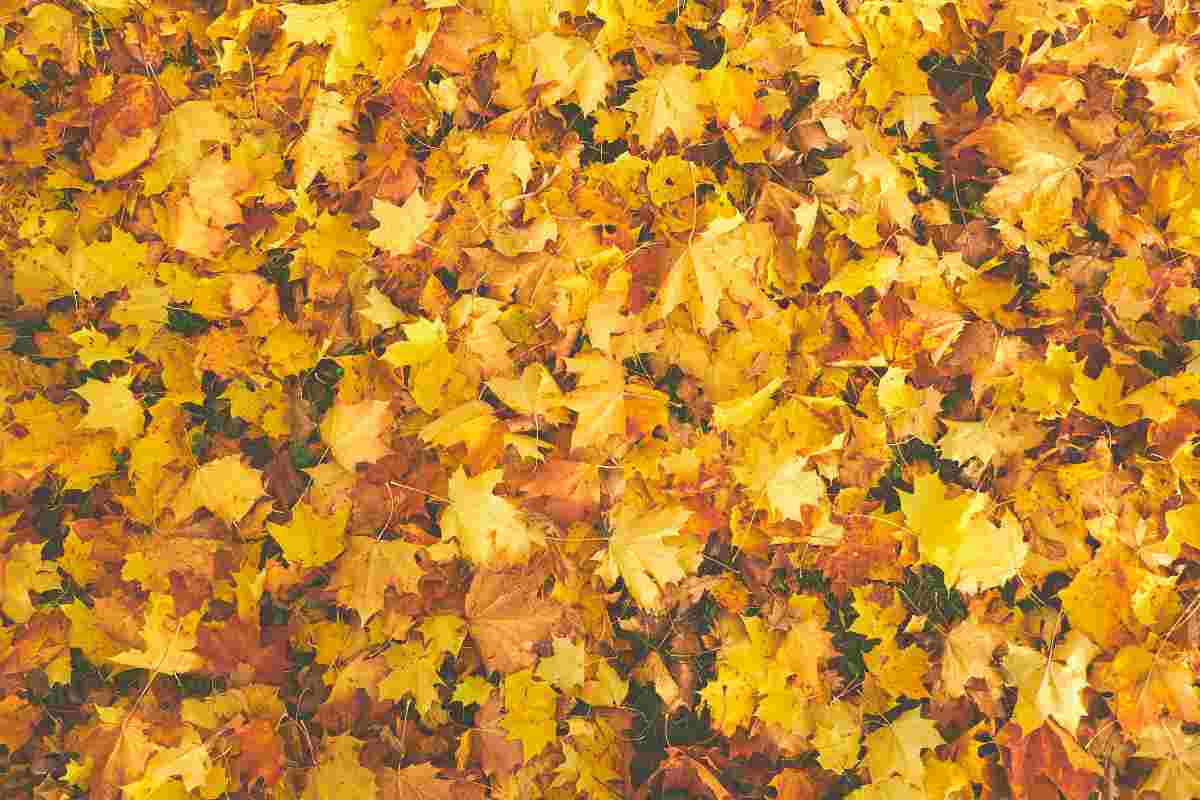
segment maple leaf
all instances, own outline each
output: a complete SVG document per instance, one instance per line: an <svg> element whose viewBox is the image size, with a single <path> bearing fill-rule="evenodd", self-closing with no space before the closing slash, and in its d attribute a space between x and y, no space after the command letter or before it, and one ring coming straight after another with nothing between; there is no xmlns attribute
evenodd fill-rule
<svg viewBox="0 0 1200 800"><path fill-rule="evenodd" d="M536 674L566 693L582 686L585 678L585 662L586 654L582 643L574 642L564 637L555 637L553 641L554 652L552 656L542 658L537 665Z"/></svg>
<svg viewBox="0 0 1200 800"><path fill-rule="evenodd" d="M412 366L423 364L440 355L449 355L445 350L447 335L445 323L440 320L420 319L411 323L407 323L402 326L407 340L393 343L388 347L383 356L384 360L397 367Z"/></svg>
<svg viewBox="0 0 1200 800"><path fill-rule="evenodd" d="M441 523L444 538L457 540L465 556L476 564L488 564L498 566L527 562L535 546L545 546L544 537L540 531L527 523L520 510L511 500L492 494L504 476L502 470L491 470L469 478L464 468L460 467L450 479L448 494L450 502L442 512Z"/></svg>
<svg viewBox="0 0 1200 800"><path fill-rule="evenodd" d="M1004 748L1005 757L1015 797L1037 797L1048 788L1052 792L1056 786L1066 797L1081 800L1090 797L1100 781L1103 769L1097 760L1060 727L1050 721L1028 736L1022 736L1014 726L1007 726L996 739Z"/></svg>
<svg viewBox="0 0 1200 800"><path fill-rule="evenodd" d="M324 74L325 84L335 84L352 78L357 67L373 68L381 55L371 33L372 26L377 23L377 16L385 4L379 0L338 0L330 3L311 5L296 3L281 4L278 9L285 17L282 28L286 41L290 44L320 44L331 45Z"/></svg>
<svg viewBox="0 0 1200 800"><path fill-rule="evenodd" d="M701 331L709 335L722 323L718 310L723 296L754 310L758 316L768 316L779 309L763 292L758 283L759 265L771 257L773 237L766 235L766 223L747 223L741 214L717 218L690 242L672 268L659 294L659 315L665 318L678 306L694 296L697 300L693 312Z"/></svg>
<svg viewBox="0 0 1200 800"><path fill-rule="evenodd" d="M325 737L319 759L308 774L302 798L306 800L333 800L344 797L348 794L363 800L374 800L377 796L378 788L375 773L361 764L359 752L365 743L348 735Z"/></svg>
<svg viewBox="0 0 1200 800"><path fill-rule="evenodd" d="M80 347L77 356L86 368L90 368L100 361L117 361L124 360L129 357L129 350L115 343L102 333L90 327L72 333L69 338Z"/></svg>
<svg viewBox="0 0 1200 800"><path fill-rule="evenodd" d="M74 391L88 402L88 413L80 423L81 427L94 430L113 430L117 435L119 443L126 444L141 434L145 425L145 410L130 388L132 376L107 382L89 381Z"/></svg>
<svg viewBox="0 0 1200 800"><path fill-rule="evenodd" d="M1011 455L1036 447L1044 437L1044 432L1031 422L1028 417L1010 412L983 420L965 422L947 419L941 421L948 428L937 444L945 457L965 464L972 459L978 459L981 464L986 466L1002 455Z"/></svg>
<svg viewBox="0 0 1200 800"><path fill-rule="evenodd" d="M556 737L555 709L557 696L550 684L536 678L531 670L525 669L505 676L502 691L506 712L499 720L499 724L507 733L509 737L521 743L524 761L529 761L543 751Z"/></svg>
<svg viewBox="0 0 1200 800"><path fill-rule="evenodd" d="M607 85L616 78L612 65L597 53L588 40L578 37L563 37L551 31L544 31L524 45L513 56L514 67L528 77L528 84L546 86L540 99L549 106L574 94L583 113L589 115L595 112L605 98Z"/></svg>
<svg viewBox="0 0 1200 800"><path fill-rule="evenodd" d="M401 206L376 198L372 202L372 215L380 222L380 226L369 234L368 241L394 256L413 255L421 244L421 236L428 228L435 218L437 209L426 202L418 191L414 191Z"/></svg>
<svg viewBox="0 0 1200 800"><path fill-rule="evenodd" d="M467 676L458 683L452 696L452 701L460 703L465 706L474 705L482 705L488 701L494 691L495 687L486 680L478 676Z"/></svg>
<svg viewBox="0 0 1200 800"><path fill-rule="evenodd" d="M928 655L920 647L912 646L901 648L896 644L894 639L887 639L864 655L864 664L882 690L892 697L905 696L916 699L928 697L929 692L924 682L925 675L931 666Z"/></svg>
<svg viewBox="0 0 1200 800"><path fill-rule="evenodd" d="M373 615L383 609L386 589L393 588L400 594L417 592L424 573L415 556L422 548L402 540L381 541L368 537L352 536L345 553L339 560L337 568L331 578L330 587L336 591L339 604L349 607L358 613L361 623L364 627Z"/></svg>
<svg viewBox="0 0 1200 800"><path fill-rule="evenodd" d="M75 239L66 259L57 259L51 267L54 273L64 285L84 298L96 299L128 287L134 288L143 285L147 279L145 263L148 255L148 246L137 241L132 234L118 227L113 227L109 241L96 240L86 245L82 239Z"/></svg>
<svg viewBox="0 0 1200 800"><path fill-rule="evenodd" d="M60 579L53 563L44 561L42 557L42 545L34 543L23 543L12 546L0 561L0 610L17 624L28 622L36 612L29 594L49 591L60 588Z"/></svg>
<svg viewBox="0 0 1200 800"><path fill-rule="evenodd" d="M717 403L713 411L713 424L720 429L743 427L750 425L759 419L770 406L773 394L784 384L783 377L776 377L751 395Z"/></svg>
<svg viewBox="0 0 1200 800"><path fill-rule="evenodd" d="M173 779L178 778L186 790L193 791L207 784L209 770L213 767L208 747L195 731L188 730L178 745L159 749L147 762L142 776L136 781L122 787L126 797L144 800L154 796L157 791Z"/></svg>
<svg viewBox="0 0 1200 800"><path fill-rule="evenodd" d="M666 507L647 512L629 504L620 504L610 514L611 535L604 550L593 558L601 562L597 573L611 585L621 578L635 601L645 610L654 611L662 609L662 591L668 584L680 581L699 566L700 558L697 546L680 540L680 531L691 516L691 512L681 507Z"/></svg>
<svg viewBox="0 0 1200 800"><path fill-rule="evenodd" d="M1098 670L1096 681L1098 690L1115 691L1115 716L1125 730L1138 734L1168 719L1177 719L1192 723L1200 719L1200 697L1187 674L1187 667L1177 660L1156 655L1136 644L1121 648L1105 670Z"/></svg>
<svg viewBox="0 0 1200 800"><path fill-rule="evenodd" d="M458 616L453 614L438 614L427 617L422 623L420 629L423 637L429 648L434 652L446 653L453 657L458 656L466 634L466 622Z"/></svg>
<svg viewBox="0 0 1200 800"><path fill-rule="evenodd" d="M817 506L825 495L825 484L816 472L808 468L808 460L802 456L797 456L784 462L774 470L765 487L768 499L773 509L785 519L803 521L804 508Z"/></svg>
<svg viewBox="0 0 1200 800"><path fill-rule="evenodd" d="M365 305L356 312L384 330L394 327L404 321L405 315L378 287L372 286L367 291L365 297Z"/></svg>
<svg viewBox="0 0 1200 800"><path fill-rule="evenodd" d="M674 133L677 141L683 144L702 137L707 117L700 109L707 101L703 86L698 80L699 72L693 67L681 64L657 66L636 85L633 93L623 108L637 115L634 131L643 149L651 150L668 130Z"/></svg>
<svg viewBox="0 0 1200 800"><path fill-rule="evenodd" d="M1074 202L1082 196L1082 182L1077 170L1084 158L1071 139L1051 124L1039 118L1028 117L1018 122L1000 121L984 127L961 142L959 148L980 145L991 158L1011 173L996 182L984 200L989 210L1015 224L1019 221L1033 237L1052 239L1060 235L1063 225L1072 218Z"/></svg>
<svg viewBox="0 0 1200 800"><path fill-rule="evenodd" d="M456 800L461 797L470 800L482 800L485 788L465 781L440 777L440 771L431 764L424 763L395 770L394 780L389 777L384 779L381 787L385 800Z"/></svg>
<svg viewBox="0 0 1200 800"><path fill-rule="evenodd" d="M204 666L205 660L193 651L197 642L195 632L200 619L200 611L194 611L182 617L175 616L175 604L171 595L153 594L141 629L142 649L123 651L111 657L111 661L129 667L148 669L154 672L178 673L198 670Z"/></svg>
<svg viewBox="0 0 1200 800"><path fill-rule="evenodd" d="M347 186L353 178L353 158L359 147L349 132L353 126L353 111L345 96L337 92L325 90L318 93L313 103L307 128L294 147L296 184L299 189L306 190L317 175L322 173L327 180Z"/></svg>
<svg viewBox="0 0 1200 800"><path fill-rule="evenodd" d="M913 493L901 493L901 507L908 525L916 533L922 559L942 570L948 586L956 586L966 592L976 592L1001 584L1017 573L1029 552L1021 527L1010 513L1006 513L998 526L983 515L989 501L984 493L964 493L952 499L946 492L946 487L935 473L915 479Z"/></svg>
<svg viewBox="0 0 1200 800"><path fill-rule="evenodd" d="M952 628L945 641L945 652L942 660L941 679L947 693L953 697L961 697L965 691L965 683L972 678L988 678L996 672L991 663L994 652L1003 640L1001 631L992 626L969 619Z"/></svg>
<svg viewBox="0 0 1200 800"><path fill-rule="evenodd" d="M419 642L406 642L390 649L386 656L387 665L391 668L390 674L379 683L378 691L381 699L398 700L408 695L412 696L415 707L422 716L428 715L440 698L437 688L443 684L439 671L442 655L438 650L431 651Z"/></svg>
<svg viewBox="0 0 1200 800"><path fill-rule="evenodd" d="M359 463L375 463L392 452L384 439L392 424L389 402L377 400L364 400L358 403L338 402L330 409L320 427L321 434L338 464L344 468L353 471Z"/></svg>
<svg viewBox="0 0 1200 800"><path fill-rule="evenodd" d="M329 515L320 515L307 503L302 501L291 509L291 519L287 524L267 523L267 529L279 545L288 561L306 567L318 567L338 557L345 548L345 533L350 511L349 506L343 506Z"/></svg>
<svg viewBox="0 0 1200 800"><path fill-rule="evenodd" d="M484 664L490 669L498 669L507 673L532 666L537 659L532 648L550 633L561 618L562 610L557 604L538 597L543 579L536 574L525 572L500 572L481 569L475 576L466 595L465 612L471 636L479 647Z"/></svg>
<svg viewBox="0 0 1200 800"><path fill-rule="evenodd" d="M1148 96L1154 112L1162 117L1164 129L1176 131L1186 130L1200 125L1200 84L1197 80L1197 73L1200 63L1194 58L1189 58L1174 72L1172 81L1150 80L1145 81Z"/></svg>
<svg viewBox="0 0 1200 800"><path fill-rule="evenodd" d="M148 724L142 718L114 707L98 707L97 714L100 731L111 735L102 737L102 749L96 757L103 760L99 773L91 775L90 784L91 794L103 800L115 800L122 795L121 787L138 779L144 771L147 762L157 748L147 735Z"/></svg>
<svg viewBox="0 0 1200 800"><path fill-rule="evenodd" d="M251 783L261 778L266 786L274 785L278 780L283 770L286 758L283 749L282 741L266 719L257 719L234 727L233 732L239 744L240 752L234 761L236 772Z"/></svg>
<svg viewBox="0 0 1200 800"><path fill-rule="evenodd" d="M565 398L550 372L541 364L529 364L518 379L499 375L490 379L487 385L505 405L534 419L535 424L559 425L567 421L566 414L561 410L565 403Z"/></svg>
<svg viewBox="0 0 1200 800"><path fill-rule="evenodd" d="M600 503L600 470L588 463L554 458L545 462L532 481L521 487L522 492L533 497L543 497L547 499L547 514L561 523L577 522L588 518Z"/></svg>
<svg viewBox="0 0 1200 800"><path fill-rule="evenodd" d="M14 694L4 697L0 702L0 720L5 724L0 736L0 743L6 746L10 754L15 753L31 738L36 724L40 716L32 705L26 700Z"/></svg>
<svg viewBox="0 0 1200 800"><path fill-rule="evenodd" d="M851 768L859 761L861 730L861 720L856 717L852 708L847 703L836 700L826 706L823 713L818 717L813 741L817 751L817 759L823 768L832 772L842 772Z"/></svg>
<svg viewBox="0 0 1200 800"><path fill-rule="evenodd" d="M925 770L921 755L921 750L937 748L945 742L933 722L923 717L918 707L905 712L893 721L882 725L865 737L866 755L864 759L874 781L885 781L889 776L896 775L911 784L921 786Z"/></svg>
<svg viewBox="0 0 1200 800"><path fill-rule="evenodd" d="M564 763L555 770L558 775L553 786L575 786L576 790L596 800L611 797L613 792L612 783L622 780L621 749L618 732L602 720L592 723L582 720L568 720L570 740L563 743Z"/></svg>
<svg viewBox="0 0 1200 800"><path fill-rule="evenodd" d="M1018 702L1013 714L1013 721L1020 725L1022 731L1033 732L1047 719L1053 719L1074 737L1080 721L1087 713L1082 694L1088 685L1087 668L1098 649L1079 631L1070 631L1065 641L1056 647L1051 654L1045 655L1023 645L1010 645L1003 662L1008 682L1019 687Z"/></svg>
<svg viewBox="0 0 1200 800"><path fill-rule="evenodd" d="M596 352L589 352L579 357L567 359L567 368L579 375L579 388L565 396L564 404L578 415L571 445L572 451L601 444L611 436L624 434L626 429L626 386L624 369L619 363Z"/></svg>
<svg viewBox="0 0 1200 800"><path fill-rule="evenodd" d="M177 497L174 511L177 519L184 519L202 507L207 508L228 524L233 525L243 518L258 499L265 494L261 472L248 466L240 455L229 455L211 461L199 467L191 476Z"/></svg>
<svg viewBox="0 0 1200 800"><path fill-rule="evenodd" d="M1139 737L1137 756L1160 759L1151 774L1140 787L1140 791L1155 791L1168 800L1182 800L1195 796L1200 790L1200 742L1194 734L1186 733L1178 719L1146 728Z"/></svg>

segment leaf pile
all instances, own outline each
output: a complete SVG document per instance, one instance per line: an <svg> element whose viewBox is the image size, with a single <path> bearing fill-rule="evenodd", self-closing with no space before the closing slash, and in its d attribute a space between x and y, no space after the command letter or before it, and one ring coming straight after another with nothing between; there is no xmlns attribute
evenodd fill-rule
<svg viewBox="0 0 1200 800"><path fill-rule="evenodd" d="M1181 0L339 0L335 2L0 0L0 796L46 800L526 798L1167 798L1200 798L1200 344L1200 16Z"/></svg>

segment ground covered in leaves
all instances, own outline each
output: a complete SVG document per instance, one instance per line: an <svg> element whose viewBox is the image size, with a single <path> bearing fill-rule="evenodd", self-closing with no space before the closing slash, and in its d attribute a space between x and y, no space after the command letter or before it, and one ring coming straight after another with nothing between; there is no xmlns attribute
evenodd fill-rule
<svg viewBox="0 0 1200 800"><path fill-rule="evenodd" d="M0 796L33 800L614 798L965 799L1200 798L1200 412L1200 51L1194 5L1172 0L345 0L317 4L208 0L0 0Z"/></svg>

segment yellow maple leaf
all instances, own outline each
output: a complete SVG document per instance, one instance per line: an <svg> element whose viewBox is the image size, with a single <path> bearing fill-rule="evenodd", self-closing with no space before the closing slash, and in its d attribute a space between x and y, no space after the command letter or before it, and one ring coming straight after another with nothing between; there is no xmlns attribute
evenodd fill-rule
<svg viewBox="0 0 1200 800"><path fill-rule="evenodd" d="M335 0L335 2L312 5L293 3L282 4L277 8L285 16L282 29L288 44L322 44L331 46L326 63L324 78L326 84L335 84L351 79L360 66L370 72L377 65L380 55L379 47L371 35L372 29L378 22L378 15L386 4L383 0Z"/></svg>
<svg viewBox="0 0 1200 800"><path fill-rule="evenodd" d="M392 452L384 438L393 425L389 402L377 400L365 400L358 403L337 402L327 413L320 427L321 436L328 445L337 463L347 470L353 471L359 463L374 463Z"/></svg>
<svg viewBox="0 0 1200 800"><path fill-rule="evenodd" d="M750 308L756 316L767 316L778 311L778 307L762 292L758 272L772 255L774 238L767 223L747 223L741 213L723 217L713 220L705 230L691 240L673 266L659 293L659 315L664 318L682 303L692 301L690 308L700 330L711 335L721 324L719 309L723 298Z"/></svg>
<svg viewBox="0 0 1200 800"><path fill-rule="evenodd" d="M564 404L577 414L576 426L572 434L571 449L575 450L603 444L611 436L624 434L626 429L626 387L624 370L620 363L593 350L576 358L566 359L567 368L579 375L579 387L565 397Z"/></svg>
<svg viewBox="0 0 1200 800"><path fill-rule="evenodd" d="M1013 719L1026 735L1033 732L1048 718L1052 718L1075 737L1080 721L1087 712L1082 693L1088 685L1087 668L1099 649L1079 631L1070 631L1064 641L1055 647L1052 653L1044 654L1024 645L1010 644L1003 662L1007 682L1018 687L1018 697Z"/></svg>
<svg viewBox="0 0 1200 800"><path fill-rule="evenodd" d="M360 800L375 800L378 791L376 774L361 764L359 752L365 743L347 734L325 737L322 743L321 754L316 764L308 773L302 800L337 800L348 796Z"/></svg>
<svg viewBox="0 0 1200 800"><path fill-rule="evenodd" d="M565 399L557 383L545 366L535 363L526 366L520 377L497 376L488 380L487 385L505 405L534 419L536 425L558 425L567 421L567 414L563 411Z"/></svg>
<svg viewBox="0 0 1200 800"><path fill-rule="evenodd" d="M941 680L946 693L952 697L960 697L964 694L966 682L973 678L991 679L997 674L991 659L996 649L1004 640L1002 631L994 626L968 619L955 626L946 637L941 667Z"/></svg>
<svg viewBox="0 0 1200 800"><path fill-rule="evenodd" d="M983 128L963 141L959 147L979 144L993 161L1011 172L995 183L985 198L985 205L990 212L1013 223L1020 222L1028 233L1037 239L1058 240L1065 232L1065 226L1072 219L1074 202L1082 196L1082 183L1078 169L1084 157L1070 138L1051 123L1039 117L1029 116L1016 121L1002 120Z"/></svg>
<svg viewBox="0 0 1200 800"><path fill-rule="evenodd" d="M784 378L776 377L751 395L717 403L713 411L713 424L720 430L733 429L748 426L760 418L771 405L772 396L783 384Z"/></svg>
<svg viewBox="0 0 1200 800"><path fill-rule="evenodd" d="M924 682L925 675L929 671L931 664L928 654L919 647L914 645L902 648L896 645L894 638L888 638L864 655L864 662L869 672L881 688L893 697L904 696L915 699L929 697L929 692Z"/></svg>
<svg viewBox="0 0 1200 800"><path fill-rule="evenodd" d="M853 587L851 591L854 597L854 606L858 616L850 628L852 632L860 634L869 639L885 640L896 631L909 613L902 603L897 602L896 591L889 589L883 596L886 600L877 595L873 587L870 585L862 587Z"/></svg>
<svg viewBox="0 0 1200 800"><path fill-rule="evenodd" d="M1078 401L1078 407L1081 412L1119 426L1129 425L1142 417L1136 408L1122 403L1124 392L1124 381L1118 372L1111 367L1106 367L1096 379L1089 378L1083 371L1084 362L1077 362L1076 373L1071 385Z"/></svg>
<svg viewBox="0 0 1200 800"><path fill-rule="evenodd" d="M371 212L381 225L369 234L367 241L394 256L405 256L414 254L421 244L421 237L436 217L437 209L426 202L419 191L413 191L401 206L376 198L373 200Z"/></svg>
<svg viewBox="0 0 1200 800"><path fill-rule="evenodd" d="M279 545L288 561L307 567L318 567L336 558L345 548L345 532L351 508L345 504L328 516L319 515L307 502L301 501L292 508L292 518L287 524L267 523L267 529Z"/></svg>
<svg viewBox="0 0 1200 800"><path fill-rule="evenodd" d="M698 80L700 73L695 67L683 64L669 64L654 67L636 86L632 95L622 108L637 115L634 130L643 149L651 150L669 129L680 143L685 144L702 137L707 119L701 108L708 100L702 82Z"/></svg>
<svg viewBox="0 0 1200 800"><path fill-rule="evenodd" d="M181 617L176 617L174 600L170 594L155 593L151 595L141 631L142 648L123 651L111 657L111 661L129 667L146 669L156 672L176 673L193 671L203 668L205 660L193 651L197 644L196 633L202 614L199 609Z"/></svg>
<svg viewBox="0 0 1200 800"><path fill-rule="evenodd" d="M920 708L914 708L902 714L892 722L883 724L865 737L866 756L865 760L873 782L881 782L893 775L898 775L909 783L918 786L922 785L925 769L920 752L925 749L933 749L944 743L944 738L938 733L933 721L922 717Z"/></svg>
<svg viewBox="0 0 1200 800"><path fill-rule="evenodd" d="M916 534L922 560L942 569L947 586L955 586L966 592L976 592L1002 584L1017 573L1029 551L1020 525L1010 511L1004 514L999 525L988 519L985 513L990 501L985 493L966 492L951 498L938 475L934 473L915 478L913 493L900 493L901 507L908 525Z"/></svg>
<svg viewBox="0 0 1200 800"><path fill-rule="evenodd" d="M358 314L370 321L384 330L391 328L403 322L406 316L400 309L396 307L392 300L377 287L372 286L367 291L363 299L363 306L356 309Z"/></svg>
<svg viewBox="0 0 1200 800"><path fill-rule="evenodd" d="M677 506L645 511L627 503L622 503L611 513L610 522L612 533L605 549L593 558L602 562L596 572L610 584L622 577L632 597L642 608L651 611L662 609L662 590L668 584L680 581L697 568L700 562L699 545L680 539L680 530L690 517L692 512Z"/></svg>
<svg viewBox="0 0 1200 800"><path fill-rule="evenodd" d="M808 459L802 456L796 456L781 463L773 472L765 487L768 499L773 509L784 519L799 521L803 520L804 509L819 505L826 492L825 483L817 473L808 466Z"/></svg>
<svg viewBox="0 0 1200 800"><path fill-rule="evenodd" d="M861 720L854 707L842 700L834 700L823 708L822 713L816 718L816 729L813 740L817 753L817 760L824 769L837 773L850 769L858 762L861 734Z"/></svg>
<svg viewBox="0 0 1200 800"><path fill-rule="evenodd" d="M511 739L521 743L523 758L526 762L538 755L555 740L557 721L555 716L557 696L551 684L536 677L530 668L505 676L502 691L506 712L498 722Z"/></svg>
<svg viewBox="0 0 1200 800"><path fill-rule="evenodd" d="M190 792L206 785L209 771L213 765L209 749L194 729L187 729L178 745L160 748L149 760L141 778L122 787L126 797L136 800L148 800L171 780L178 779L185 789Z"/></svg>
<svg viewBox="0 0 1200 800"><path fill-rule="evenodd" d="M1149 729L1158 728L1169 719L1194 724L1200 721L1200 699L1182 652L1168 656L1161 650L1153 652L1142 646L1130 645L1120 649L1111 662L1095 670L1094 686L1098 691L1113 692L1115 717L1124 729L1135 735L1145 735Z"/></svg>
<svg viewBox="0 0 1200 800"><path fill-rule="evenodd" d="M605 98L607 86L615 77L612 65L597 53L586 38L561 36L551 31L544 31L516 50L512 63L529 85L550 84L540 99L547 104L553 104L574 94L577 99L583 114L594 113Z"/></svg>
<svg viewBox="0 0 1200 800"><path fill-rule="evenodd" d="M1189 800L1200 795L1200 737L1184 730L1183 725L1179 720L1170 720L1158 725L1149 726L1141 732L1137 740L1138 746L1136 756L1159 760L1154 770L1139 788L1139 792L1155 792L1165 800Z"/></svg>
<svg viewBox="0 0 1200 800"><path fill-rule="evenodd" d="M146 284L149 278L145 266L149 249L148 245L137 242L133 235L120 228L114 227L109 241L95 241L86 245L81 238L75 240L66 259L58 259L52 265L58 278L71 290L86 299L95 299L127 287L137 287Z"/></svg>
<svg viewBox="0 0 1200 800"><path fill-rule="evenodd" d="M0 561L0 610L18 624L27 622L33 617L35 610L29 594L50 591L60 587L60 580L53 562L42 561L42 545L34 543L15 544Z"/></svg>
<svg viewBox="0 0 1200 800"><path fill-rule="evenodd" d="M318 93L313 103L307 129L294 148L296 185L299 190L306 190L318 173L323 174L328 181L345 186L351 182L355 173L353 157L359 148L351 133L354 121L354 113L345 96L337 91L324 90Z"/></svg>
<svg viewBox="0 0 1200 800"><path fill-rule="evenodd" d="M179 104L167 116L162 127L162 135L151 163L142 173L146 195L161 194L174 179L188 177L200 163L212 143L232 143L234 139L233 121L217 102L206 100L193 100Z"/></svg>
<svg viewBox="0 0 1200 800"><path fill-rule="evenodd" d="M174 508L176 518L181 519L189 516L201 507L207 508L228 524L233 525L243 518L257 500L265 494L261 472L247 465L240 455L229 455L211 461L198 468L192 475L181 491Z"/></svg>
<svg viewBox="0 0 1200 800"><path fill-rule="evenodd" d="M540 659L535 674L565 692L570 692L583 686L585 676L586 652L582 642L574 641L568 638L555 636L553 640L553 655Z"/></svg>
<svg viewBox="0 0 1200 800"><path fill-rule="evenodd" d="M412 641L392 647L385 657L391 672L379 684L379 696L385 700L398 700L410 694L418 713L427 716L440 699L437 687L444 684L438 672L442 659L442 652L428 648L420 642Z"/></svg>
<svg viewBox="0 0 1200 800"><path fill-rule="evenodd" d="M88 402L88 413L79 424L81 428L93 430L111 430L116 432L119 446L127 444L141 434L145 425L145 409L131 391L132 375L106 382L91 380L74 391Z"/></svg>
<svg viewBox="0 0 1200 800"><path fill-rule="evenodd" d="M535 546L545 546L544 534L537 528L529 524L515 504L505 497L496 496L493 491L503 478L503 471L498 469L483 472L471 479L461 465L451 478L448 490L449 504L442 512L441 521L443 538L457 540L464 554L472 563L496 566L526 562Z"/></svg>
<svg viewBox="0 0 1200 800"><path fill-rule="evenodd" d="M129 349L90 326L69 334L69 338L79 346L77 356L86 369L91 369L96 362L106 361L118 361L128 359L130 354Z"/></svg>

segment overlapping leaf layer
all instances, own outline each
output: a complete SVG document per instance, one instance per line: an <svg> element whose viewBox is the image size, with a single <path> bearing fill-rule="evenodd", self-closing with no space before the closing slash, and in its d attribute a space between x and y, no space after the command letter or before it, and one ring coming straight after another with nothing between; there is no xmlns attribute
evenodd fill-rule
<svg viewBox="0 0 1200 800"><path fill-rule="evenodd" d="M46 800L566 798L991 799L1200 798L1200 453L1200 51L1195 4L1163 0L344 0L322 3L240 0L0 0L0 796Z"/></svg>

